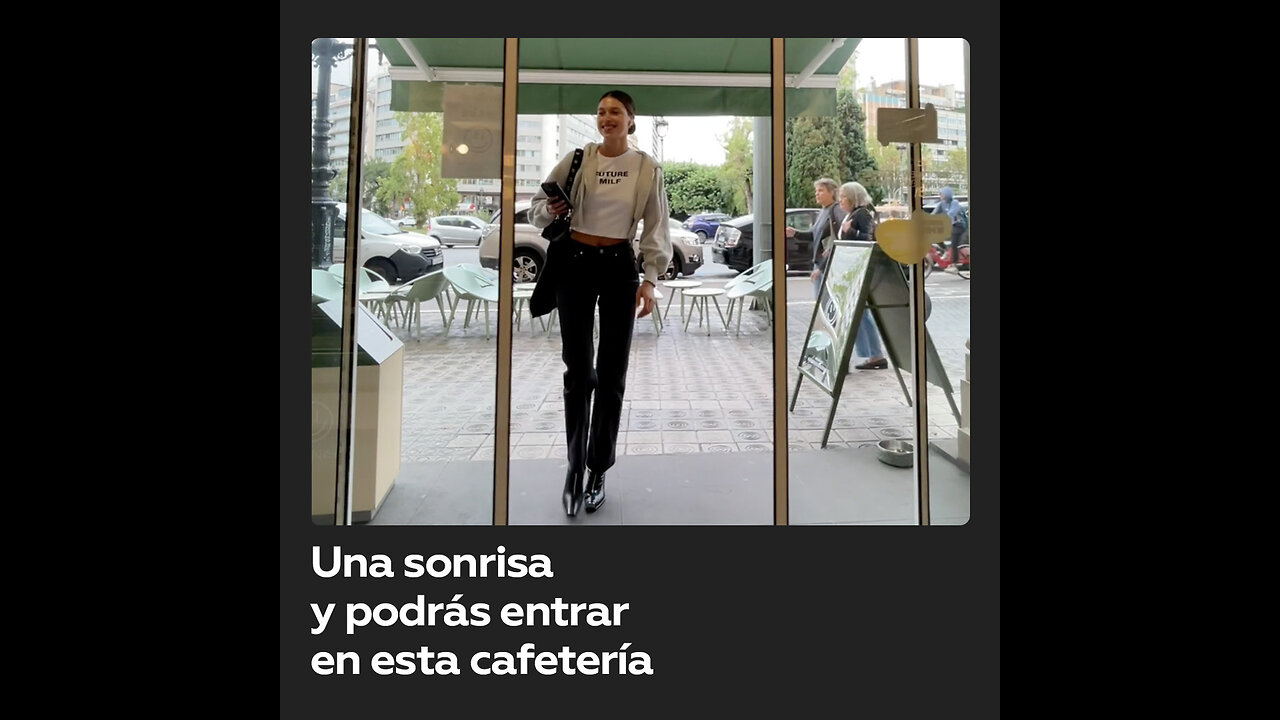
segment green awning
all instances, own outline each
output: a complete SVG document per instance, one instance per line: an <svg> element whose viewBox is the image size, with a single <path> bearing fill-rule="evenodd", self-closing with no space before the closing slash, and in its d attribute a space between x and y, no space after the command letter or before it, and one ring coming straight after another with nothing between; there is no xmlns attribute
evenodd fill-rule
<svg viewBox="0 0 1280 720"><path fill-rule="evenodd" d="M632 95L641 114L675 116L731 115L736 116L770 116L770 39L764 38L524 38L519 40L518 114L591 114L600 95L611 89L622 89ZM376 38L377 46L391 64L392 110L441 112L444 84L501 84L504 42L502 38ZM834 115L837 76L859 42L856 38L789 38L784 43L787 115Z"/></svg>

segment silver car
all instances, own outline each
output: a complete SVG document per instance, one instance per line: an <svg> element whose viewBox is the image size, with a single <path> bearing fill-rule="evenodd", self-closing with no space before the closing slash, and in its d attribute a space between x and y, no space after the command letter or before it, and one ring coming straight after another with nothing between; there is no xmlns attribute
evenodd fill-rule
<svg viewBox="0 0 1280 720"><path fill-rule="evenodd" d="M704 262L702 243L700 236L683 228L681 222L673 218L669 218L668 223L669 227L668 232L673 248L673 255L666 272L660 279L672 280L679 276L690 277ZM636 251L642 262L643 256L639 254L638 241L643 232L643 219L638 224L635 242Z"/></svg>
<svg viewBox="0 0 1280 720"><path fill-rule="evenodd" d="M373 270L393 284L410 281L430 272L439 272L444 266L444 252L436 240L413 233L405 233L390 221L363 208L360 214L360 234L358 264ZM335 241L333 251L333 263L344 263L347 204L335 203L337 214L335 222Z"/></svg>
<svg viewBox="0 0 1280 720"><path fill-rule="evenodd" d="M456 244L479 246L486 224L477 217L462 215L446 215L428 219L424 226L424 230L430 237L434 237L444 246L451 248Z"/></svg>

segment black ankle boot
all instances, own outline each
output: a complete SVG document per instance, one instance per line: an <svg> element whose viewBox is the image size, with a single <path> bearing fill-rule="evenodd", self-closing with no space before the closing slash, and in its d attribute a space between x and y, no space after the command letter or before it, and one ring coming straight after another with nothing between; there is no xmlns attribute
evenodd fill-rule
<svg viewBox="0 0 1280 720"><path fill-rule="evenodd" d="M602 505L605 500L605 475L588 469L588 475L585 493L586 493L585 502L587 513L593 513Z"/></svg>
<svg viewBox="0 0 1280 720"><path fill-rule="evenodd" d="M566 476L564 488L562 494L562 500L568 517L575 517L582 504L584 495L583 490L583 475L581 471L570 470Z"/></svg>

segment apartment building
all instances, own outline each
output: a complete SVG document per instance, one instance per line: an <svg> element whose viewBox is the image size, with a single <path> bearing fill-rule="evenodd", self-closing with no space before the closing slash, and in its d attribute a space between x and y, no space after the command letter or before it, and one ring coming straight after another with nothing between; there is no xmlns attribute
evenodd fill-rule
<svg viewBox="0 0 1280 720"><path fill-rule="evenodd" d="M926 143L922 149L935 166L943 164L953 149L967 149L966 130L966 92L952 85L932 86L921 85L921 105L932 104L937 111L938 143ZM894 108L908 108L906 81L898 80L876 84L874 76L867 87L859 89L866 123L866 138L874 142L878 136L878 109L883 107ZM967 193L967 180L926 173L925 184L926 193L943 184L951 184L961 194Z"/></svg>
<svg viewBox="0 0 1280 720"><path fill-rule="evenodd" d="M593 114L573 114L569 115L517 115L516 146L516 201L531 198L552 165L571 149L599 139ZM374 77L366 94L365 137L366 161L375 159L391 162L404 150L403 128L391 107L391 80L387 65L383 65ZM351 109L351 86L332 81L329 100L329 120L331 124L329 147L329 164L335 170L341 172L347 168ZM500 202L500 178L457 178L458 211L495 210ZM652 151L661 141L655 132L647 148L641 148L636 136L631 136L631 146ZM313 121L315 116L315 99L313 94Z"/></svg>

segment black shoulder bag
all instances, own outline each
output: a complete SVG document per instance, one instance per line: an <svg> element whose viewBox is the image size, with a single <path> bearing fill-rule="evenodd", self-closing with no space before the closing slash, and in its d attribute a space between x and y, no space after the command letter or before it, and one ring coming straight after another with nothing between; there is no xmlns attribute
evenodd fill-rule
<svg viewBox="0 0 1280 720"><path fill-rule="evenodd" d="M570 250L569 244L561 241L570 239L570 219L573 211L571 207L568 217L555 219L542 231L542 237L549 241L546 256L535 280L536 284L529 302L531 317L539 317L552 311L557 305L556 295L558 278L557 269L563 260L554 260ZM565 190L567 196L571 191L572 185L582 159L583 151L577 148L569 172Z"/></svg>
<svg viewBox="0 0 1280 720"><path fill-rule="evenodd" d="M570 233L570 220L573 210L570 206L569 214L562 218L555 218L541 233L543 238L553 243L569 237ZM574 157L570 167L565 188L566 195L570 197L574 180L582 159L583 152L580 148L575 150Z"/></svg>

